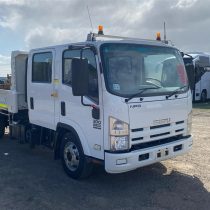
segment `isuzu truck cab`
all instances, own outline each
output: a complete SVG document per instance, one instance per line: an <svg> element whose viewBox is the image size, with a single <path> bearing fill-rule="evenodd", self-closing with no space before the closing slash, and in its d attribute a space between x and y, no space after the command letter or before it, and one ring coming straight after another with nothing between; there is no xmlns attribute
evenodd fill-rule
<svg viewBox="0 0 210 210"><path fill-rule="evenodd" d="M107 173L120 173L136 169L140 167L181 155L189 151L192 147L191 126L192 100L182 56L179 50L160 41L135 39L103 35L100 30L98 34L90 33L85 42L34 49L28 53L17 51L12 53L12 77L10 90L0 90L0 126L1 136L3 136L5 127L9 125L11 137L16 137L22 142L28 142L32 148L36 145L46 145L54 150L55 159L61 159L64 169L70 177L77 179L89 175L94 163L102 163Z"/></svg>

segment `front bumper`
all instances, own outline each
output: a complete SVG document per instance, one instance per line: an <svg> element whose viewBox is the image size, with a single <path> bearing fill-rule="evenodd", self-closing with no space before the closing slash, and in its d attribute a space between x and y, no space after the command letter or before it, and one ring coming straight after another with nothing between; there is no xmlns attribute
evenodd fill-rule
<svg viewBox="0 0 210 210"><path fill-rule="evenodd" d="M148 165L180 155L181 155L187 152L191 149L193 142L191 135L189 138L185 138L172 143L164 144L159 146L143 149L133 151L126 153L119 153L121 154L111 153L105 152L105 170L109 173L120 173L125 172L136 169L137 168Z"/></svg>

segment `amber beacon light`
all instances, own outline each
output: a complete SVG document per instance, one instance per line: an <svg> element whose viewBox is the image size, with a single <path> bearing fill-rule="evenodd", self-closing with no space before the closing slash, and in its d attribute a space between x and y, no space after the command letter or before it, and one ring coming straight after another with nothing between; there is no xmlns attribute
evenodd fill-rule
<svg viewBox="0 0 210 210"><path fill-rule="evenodd" d="M160 32L157 32L156 36L156 40L159 41L161 41L161 36Z"/></svg>
<svg viewBox="0 0 210 210"><path fill-rule="evenodd" d="M103 31L103 27L104 26L100 25L98 27L98 34L103 35L104 34Z"/></svg>

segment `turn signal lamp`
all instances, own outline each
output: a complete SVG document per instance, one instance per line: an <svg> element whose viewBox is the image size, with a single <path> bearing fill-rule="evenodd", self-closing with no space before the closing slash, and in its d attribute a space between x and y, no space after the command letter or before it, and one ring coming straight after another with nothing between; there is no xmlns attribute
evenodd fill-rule
<svg viewBox="0 0 210 210"><path fill-rule="evenodd" d="M98 27L98 34L103 35L104 34L103 31L103 27L104 26L100 25Z"/></svg>
<svg viewBox="0 0 210 210"><path fill-rule="evenodd" d="M159 41L161 41L161 36L160 32L157 32L156 36L156 40Z"/></svg>

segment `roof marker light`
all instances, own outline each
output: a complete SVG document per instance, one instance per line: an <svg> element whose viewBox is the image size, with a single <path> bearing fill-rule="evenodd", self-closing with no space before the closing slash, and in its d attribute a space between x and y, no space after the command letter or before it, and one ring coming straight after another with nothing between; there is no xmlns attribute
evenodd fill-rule
<svg viewBox="0 0 210 210"><path fill-rule="evenodd" d="M161 41L161 36L160 32L157 32L156 36L156 40L159 41Z"/></svg>
<svg viewBox="0 0 210 210"><path fill-rule="evenodd" d="M100 25L98 27L98 34L100 35L104 35L103 31L103 27L104 26Z"/></svg>

